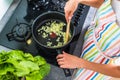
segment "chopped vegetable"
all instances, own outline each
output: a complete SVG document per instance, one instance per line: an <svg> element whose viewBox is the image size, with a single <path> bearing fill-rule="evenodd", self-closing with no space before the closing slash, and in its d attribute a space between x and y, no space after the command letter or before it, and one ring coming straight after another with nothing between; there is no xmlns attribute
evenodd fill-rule
<svg viewBox="0 0 120 80"><path fill-rule="evenodd" d="M37 31L39 36L43 36L41 37L46 40L43 41L47 40L45 41L47 42L42 42L42 44L47 45L49 47L54 47L52 48L56 47L59 47L64 45L65 44L66 44L65 40L66 42L66 34L65 36L66 32L66 29L65 31L66 25L64 22L61 21L51 20L47 22L43 25L42 24L42 28L41 26ZM68 37L71 37L71 34L69 33L70 36Z"/></svg>

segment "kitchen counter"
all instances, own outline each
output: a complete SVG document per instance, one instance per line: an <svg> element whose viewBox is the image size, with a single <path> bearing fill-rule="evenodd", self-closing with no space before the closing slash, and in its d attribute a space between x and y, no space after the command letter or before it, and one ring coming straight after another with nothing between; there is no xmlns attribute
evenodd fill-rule
<svg viewBox="0 0 120 80"><path fill-rule="evenodd" d="M0 21L10 6L12 4L13 0L0 0Z"/></svg>
<svg viewBox="0 0 120 80"><path fill-rule="evenodd" d="M84 24L83 27L81 34L77 43L79 44L78 45L77 44L73 54L76 55L80 55L81 50L80 52L82 46L79 45L80 44L82 44L81 40L82 41L81 39L84 39L82 38L86 29L89 25L92 20L95 13L95 11L96 9L92 7L90 7L90 9L88 13ZM71 79L71 75L70 77L65 77L63 70L56 66L52 65L51 64L51 69L50 74L43 80L70 80ZM19 4L21 0L14 0L14 1L10 7L5 15L0 22L0 32L1 32L7 22L16 8ZM0 51L4 50L7 51L12 50L10 49L0 45Z"/></svg>
<svg viewBox="0 0 120 80"><path fill-rule="evenodd" d="M0 20L0 33L4 27L12 15L19 4L21 0L13 0L13 2L8 4L11 6L7 6L7 11L4 11L4 14L1 15L2 18ZM8 9L8 7L9 7L9 8Z"/></svg>
<svg viewBox="0 0 120 80"><path fill-rule="evenodd" d="M0 33L4 27L12 15L19 4L21 0L14 0L14 2L13 0L11 4L10 2L10 6L7 6L7 11L5 11L4 15L1 15L2 19L1 17L0 24ZM12 49L10 49L5 47L0 45L0 51L4 50L7 51ZM9 7L9 8L8 9L8 7ZM3 17L2 18L2 16L3 16Z"/></svg>

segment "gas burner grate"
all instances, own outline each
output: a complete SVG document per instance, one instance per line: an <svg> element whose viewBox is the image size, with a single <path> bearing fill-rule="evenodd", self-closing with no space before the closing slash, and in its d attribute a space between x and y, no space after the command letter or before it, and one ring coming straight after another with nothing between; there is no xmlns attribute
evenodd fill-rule
<svg viewBox="0 0 120 80"><path fill-rule="evenodd" d="M9 41L16 40L17 41L21 41L19 42L24 41L28 40L31 36L31 26L30 28L31 25L24 23L18 23L14 26L13 27L10 33L7 34L7 37Z"/></svg>
<svg viewBox="0 0 120 80"><path fill-rule="evenodd" d="M25 17L24 18L27 22L31 22L30 21L35 19L36 17L45 12L50 11L57 11L63 13L64 13L64 7L67 0L27 0L27 13Z"/></svg>

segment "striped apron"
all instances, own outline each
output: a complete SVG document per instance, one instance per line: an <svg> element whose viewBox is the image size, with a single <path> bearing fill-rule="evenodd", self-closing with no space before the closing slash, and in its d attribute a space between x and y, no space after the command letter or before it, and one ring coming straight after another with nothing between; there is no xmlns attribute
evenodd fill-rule
<svg viewBox="0 0 120 80"><path fill-rule="evenodd" d="M95 23L90 26L87 31L84 38L84 42L81 58L88 60L88 61L102 64L112 64L113 62L113 60L111 58L115 57L120 55L120 27L117 25L116 20L116 16L112 8L111 4L111 0L105 0L105 1L100 7L97 11L95 21L94 21ZM97 72L91 71L93 70L81 69L77 69L77 71L74 76L72 80L110 80L111 78L111 77Z"/></svg>

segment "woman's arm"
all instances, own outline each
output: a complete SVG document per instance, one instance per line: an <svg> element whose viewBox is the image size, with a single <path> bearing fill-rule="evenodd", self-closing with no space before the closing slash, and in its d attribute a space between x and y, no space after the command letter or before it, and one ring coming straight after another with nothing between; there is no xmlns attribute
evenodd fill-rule
<svg viewBox="0 0 120 80"><path fill-rule="evenodd" d="M67 21L72 18L73 13L74 13L77 8L79 3L80 3L91 6L98 8L104 1L105 0L68 0L64 8L65 16Z"/></svg>
<svg viewBox="0 0 120 80"><path fill-rule="evenodd" d="M96 63L83 60L84 65L83 63L82 67L84 68L95 71L96 72L98 72L109 76L116 77L120 78L120 66L109 64L100 64ZM79 65L79 67L80 67L80 66Z"/></svg>
<svg viewBox="0 0 120 80"><path fill-rule="evenodd" d="M109 64L102 64L91 62L88 61L83 59L76 56L71 55L64 52L62 53L64 54L59 54L57 57L57 61L61 68L67 68L71 69L78 68L83 68L97 72L110 76L115 77L119 77L120 79L120 66Z"/></svg>
<svg viewBox="0 0 120 80"><path fill-rule="evenodd" d="M100 6L104 1L105 0L78 0L78 2L86 5L94 7L99 8Z"/></svg>

